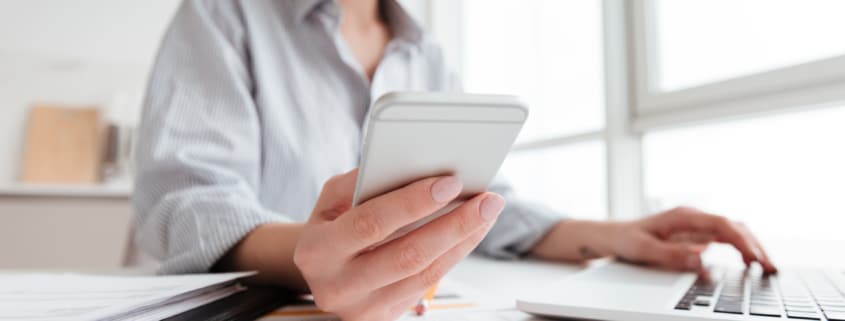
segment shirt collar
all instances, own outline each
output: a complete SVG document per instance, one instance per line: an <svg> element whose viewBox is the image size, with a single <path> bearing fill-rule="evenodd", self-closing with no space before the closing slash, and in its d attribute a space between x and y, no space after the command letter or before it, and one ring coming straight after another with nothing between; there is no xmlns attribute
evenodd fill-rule
<svg viewBox="0 0 845 321"><path fill-rule="evenodd" d="M423 32L420 26L396 0L380 0L383 12L393 36L393 40L398 40L419 46L422 42ZM333 0L294 0L294 11L297 22L301 22L305 20L313 13L319 11L328 14L336 19L340 19L339 5Z"/></svg>
<svg viewBox="0 0 845 321"><path fill-rule="evenodd" d="M308 18L311 13L315 11L325 3L323 2L328 2L328 0L289 0L293 5L293 10L297 22L301 22Z"/></svg>

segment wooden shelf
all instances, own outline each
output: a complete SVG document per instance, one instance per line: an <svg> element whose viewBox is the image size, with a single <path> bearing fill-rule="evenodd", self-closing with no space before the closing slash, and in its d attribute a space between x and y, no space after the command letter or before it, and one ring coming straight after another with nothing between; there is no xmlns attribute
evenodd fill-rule
<svg viewBox="0 0 845 321"><path fill-rule="evenodd" d="M131 183L114 183L116 184L96 185L58 185L24 184L16 184L0 186L0 197L5 196L49 197L79 197L102 198L128 198L131 194Z"/></svg>

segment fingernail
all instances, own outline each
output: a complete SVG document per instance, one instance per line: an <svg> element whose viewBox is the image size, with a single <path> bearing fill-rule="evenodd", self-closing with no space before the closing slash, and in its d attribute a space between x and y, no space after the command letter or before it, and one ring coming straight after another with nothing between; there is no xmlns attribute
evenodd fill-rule
<svg viewBox="0 0 845 321"><path fill-rule="evenodd" d="M701 265L701 263L699 255L695 254L689 254L687 258L686 265L687 268L691 270L696 270L700 269Z"/></svg>
<svg viewBox="0 0 845 321"><path fill-rule="evenodd" d="M503 198L498 195L495 194L487 196L481 203L480 210L482 218L486 221L491 221L496 219L496 217L500 214L504 207L505 202Z"/></svg>
<svg viewBox="0 0 845 321"><path fill-rule="evenodd" d="M457 197L463 187L459 179L453 176L449 176L440 179L433 184L431 190L432 197L436 202L440 203L444 203L449 201Z"/></svg>

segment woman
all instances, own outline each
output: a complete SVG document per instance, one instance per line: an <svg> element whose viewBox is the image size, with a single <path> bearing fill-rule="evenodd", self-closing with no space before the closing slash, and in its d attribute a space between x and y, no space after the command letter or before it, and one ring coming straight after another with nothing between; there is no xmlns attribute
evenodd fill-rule
<svg viewBox="0 0 845 321"><path fill-rule="evenodd" d="M396 90L443 91L456 88L439 48L430 41L394 0L248 0L186 0L179 9L166 36L152 74L143 115L137 158L138 171L134 204L138 215L137 242L162 261L162 273L244 270L259 270L256 281L312 292L319 307L350 320L391 320L414 303L422 293L472 250L501 259L530 255L549 260L579 261L611 255L634 262L682 270L700 270L700 244L716 240L734 245L748 262L759 261L767 271L775 271L759 244L743 225L684 207L632 222L597 222L559 219L548 209L514 199L504 187L476 196L452 212L414 232L371 251L362 251L400 227L439 209L459 194L462 184L453 177L426 178L356 207L351 207L362 126L370 103L383 93ZM672 241L692 235L697 243Z"/></svg>

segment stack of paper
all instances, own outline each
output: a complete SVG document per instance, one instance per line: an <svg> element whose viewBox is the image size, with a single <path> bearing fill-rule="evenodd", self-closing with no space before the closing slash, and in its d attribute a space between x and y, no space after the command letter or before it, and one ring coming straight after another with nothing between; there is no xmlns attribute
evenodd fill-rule
<svg viewBox="0 0 845 321"><path fill-rule="evenodd" d="M175 276L130 276L126 277L67 274L16 274L0 275L0 320L158 320L172 316L215 301L245 289L236 282L241 278L254 274L252 271L242 273L202 274Z"/></svg>

